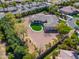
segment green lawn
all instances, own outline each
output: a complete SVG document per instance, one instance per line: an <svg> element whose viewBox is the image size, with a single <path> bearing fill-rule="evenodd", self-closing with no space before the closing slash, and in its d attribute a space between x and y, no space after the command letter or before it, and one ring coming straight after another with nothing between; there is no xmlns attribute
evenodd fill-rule
<svg viewBox="0 0 79 59"><path fill-rule="evenodd" d="M32 29L36 31L40 31L42 29L42 25L38 25L32 24L30 25Z"/></svg>
<svg viewBox="0 0 79 59"><path fill-rule="evenodd" d="M79 20L77 20L76 23L79 27Z"/></svg>
<svg viewBox="0 0 79 59"><path fill-rule="evenodd" d="M74 18L79 18L79 14L75 14L77 15L73 15Z"/></svg>

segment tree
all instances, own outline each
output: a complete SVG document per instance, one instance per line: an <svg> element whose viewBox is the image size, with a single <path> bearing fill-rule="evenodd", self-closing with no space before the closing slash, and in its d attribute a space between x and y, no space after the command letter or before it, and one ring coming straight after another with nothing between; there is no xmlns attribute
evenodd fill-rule
<svg viewBox="0 0 79 59"><path fill-rule="evenodd" d="M60 49L68 50L69 49L67 45L66 44L62 44L57 47Z"/></svg>
<svg viewBox="0 0 79 59"><path fill-rule="evenodd" d="M67 26L67 25L63 23L59 23L57 26L58 31L62 34L66 34L70 32L71 28Z"/></svg>
<svg viewBox="0 0 79 59"><path fill-rule="evenodd" d="M27 29L23 23L19 23L15 24L15 30L16 34L21 38L19 39L24 39L27 34ZM18 30L17 31L17 29L18 29ZM26 34L26 35L25 36L25 34Z"/></svg>
<svg viewBox="0 0 79 59"><path fill-rule="evenodd" d="M76 33L73 33L71 37L71 39L77 39L78 38Z"/></svg>
<svg viewBox="0 0 79 59"><path fill-rule="evenodd" d="M2 41L4 38L4 36L2 32L0 30L0 40Z"/></svg>
<svg viewBox="0 0 79 59"><path fill-rule="evenodd" d="M77 43L72 40L74 39L69 38L65 40L64 43L65 44L71 48L75 48L74 49L77 47Z"/></svg>
<svg viewBox="0 0 79 59"><path fill-rule="evenodd" d="M14 55L10 53L9 52L8 59L14 59Z"/></svg>
<svg viewBox="0 0 79 59"><path fill-rule="evenodd" d="M57 57L59 53L59 49L58 51L57 49L53 51L52 54L52 58L55 59L56 55Z"/></svg>
<svg viewBox="0 0 79 59"><path fill-rule="evenodd" d="M17 3L15 1L11 3L13 4L11 5L16 6Z"/></svg>
<svg viewBox="0 0 79 59"><path fill-rule="evenodd" d="M31 54L27 54L22 58L25 59L33 59L32 55Z"/></svg>
<svg viewBox="0 0 79 59"><path fill-rule="evenodd" d="M52 14L59 15L61 15L59 11L58 10L58 6L53 5L49 7L47 11Z"/></svg>
<svg viewBox="0 0 79 59"><path fill-rule="evenodd" d="M57 47L60 49L70 50L71 48L71 50L73 49L77 49L77 42L76 42L72 39L71 38L67 38L67 40L66 38L64 42L62 42L62 44Z"/></svg>
<svg viewBox="0 0 79 59"><path fill-rule="evenodd" d="M16 22L16 20L15 16L11 13L10 12L6 14L4 18L6 22L13 26Z"/></svg>
<svg viewBox="0 0 79 59"><path fill-rule="evenodd" d="M77 20L76 23L79 27L79 20Z"/></svg>
<svg viewBox="0 0 79 59"><path fill-rule="evenodd" d="M15 57L15 59L22 59L24 55L25 55L27 51L26 48L25 48L21 46L17 46L14 51Z"/></svg>
<svg viewBox="0 0 79 59"><path fill-rule="evenodd" d="M15 27L16 21L16 19L14 15L10 13L9 13L5 15L5 17L0 20L0 29L4 36L5 41L7 45L7 47L6 51L9 56L9 59L14 59L12 58L17 59L22 59L24 55L25 56L28 52L27 49L28 51L28 47L24 45L23 41L16 35L14 25ZM9 54L10 53L12 54Z"/></svg>

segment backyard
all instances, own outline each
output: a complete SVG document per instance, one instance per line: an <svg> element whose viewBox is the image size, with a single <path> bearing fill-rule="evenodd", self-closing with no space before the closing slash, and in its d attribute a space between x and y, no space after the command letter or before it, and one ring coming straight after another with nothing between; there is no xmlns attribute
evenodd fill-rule
<svg viewBox="0 0 79 59"><path fill-rule="evenodd" d="M27 29L28 36L30 37L32 42L34 43L32 44L36 44L35 45L39 50L41 48L44 52L45 50L45 45L49 43L51 40L56 38L56 35L58 35L58 33L55 33L51 34L53 33L48 34L44 33L45 32L41 29L43 29L43 26L41 25L35 25L35 24L30 26L33 28L31 28L29 27L29 23L30 17L25 17L24 20L25 20L24 23L26 25ZM39 30L40 32L38 32ZM27 21L27 19L28 19L28 20ZM34 30L34 31L33 32L33 30ZM39 43L38 44L38 42L39 42ZM41 31L41 30L42 30L42 31Z"/></svg>

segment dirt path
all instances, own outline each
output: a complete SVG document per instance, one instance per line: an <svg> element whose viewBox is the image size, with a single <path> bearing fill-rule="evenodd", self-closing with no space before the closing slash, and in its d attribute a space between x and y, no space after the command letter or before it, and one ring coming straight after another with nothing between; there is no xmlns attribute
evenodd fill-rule
<svg viewBox="0 0 79 59"><path fill-rule="evenodd" d="M8 57L6 55L6 48L5 50L6 47L4 43L0 43L0 59L8 59Z"/></svg>

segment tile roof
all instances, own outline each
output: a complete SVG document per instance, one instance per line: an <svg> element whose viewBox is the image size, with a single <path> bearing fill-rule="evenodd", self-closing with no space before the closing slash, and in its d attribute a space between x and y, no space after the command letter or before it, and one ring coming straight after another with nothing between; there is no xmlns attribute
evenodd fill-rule
<svg viewBox="0 0 79 59"><path fill-rule="evenodd" d="M67 6L60 9L60 11L67 13L72 13L78 10L74 7L70 6Z"/></svg>
<svg viewBox="0 0 79 59"><path fill-rule="evenodd" d="M38 14L31 16L33 17L30 17L32 21L37 20L44 21L42 22L46 21L48 22L43 25L48 26L56 26L54 25L58 24L58 20L57 16L53 15L47 15L40 13L42 14Z"/></svg>
<svg viewBox="0 0 79 59"><path fill-rule="evenodd" d="M64 59L62 58L67 59L76 59L76 57L74 55L74 51L64 50L60 50L60 54L57 56L61 58L58 59Z"/></svg>

